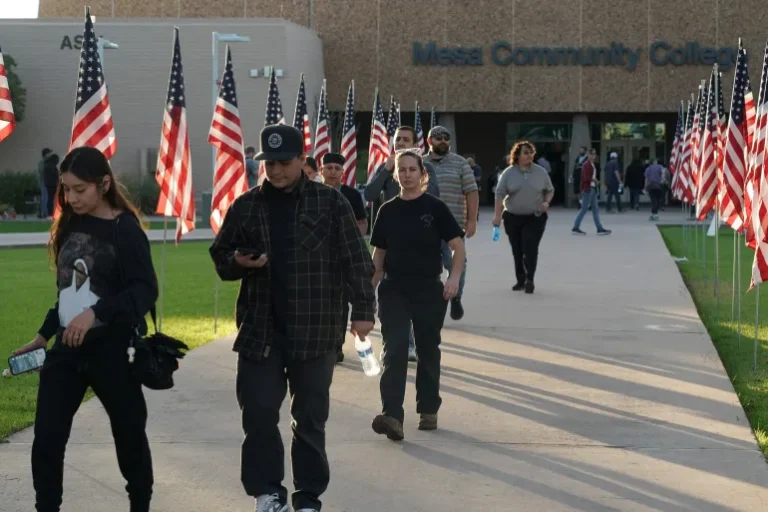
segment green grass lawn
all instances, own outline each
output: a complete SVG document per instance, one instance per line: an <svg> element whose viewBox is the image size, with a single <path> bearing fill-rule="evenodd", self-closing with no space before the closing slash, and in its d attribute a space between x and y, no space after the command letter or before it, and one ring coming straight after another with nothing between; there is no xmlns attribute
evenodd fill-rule
<svg viewBox="0 0 768 512"><path fill-rule="evenodd" d="M39 220L33 220L31 221L0 221L0 234L15 233L37 233L49 231L52 223L51 221ZM163 221L153 221L145 224L148 228L154 230L162 230L164 226ZM175 230L176 223L175 219L169 219L168 224L168 228L171 233ZM203 222L197 222L196 227L204 229L211 227Z"/></svg>
<svg viewBox="0 0 768 512"><path fill-rule="evenodd" d="M217 279L208 252L209 242L190 242L177 245L167 244L163 331L186 342L191 347L199 346L218 337L234 332L233 310L238 283L221 283L219 299L219 322L217 336L213 332L214 288ZM0 338L0 367L7 368L7 359L15 348L22 346L33 338L45 315L56 300L54 274L49 269L46 252L43 248L0 249L0 282L4 291L0 313L0 324L2 331ZM38 379L38 374L27 374L0 380L0 440L33 423ZM153 257L156 269L160 273L162 244L153 244Z"/></svg>
<svg viewBox="0 0 768 512"><path fill-rule="evenodd" d="M691 231L687 248L682 227L661 227L661 233L672 255L679 257L686 256L690 261L678 263L681 273L693 297L700 315L711 337L751 424L763 454L768 454L768 358L768 294L762 293L760 304L757 355L757 371L753 370L755 329L755 311L758 288L748 291L754 252L744 246L741 247L741 302L742 334L739 342L737 321L732 320L732 310L734 237L733 230L726 228L721 229L719 239L719 288L720 303L718 308L714 293L715 255L715 237L706 237L707 264L705 269L702 246L702 231L699 227L699 256L697 261L694 245L695 239ZM745 240L740 236L740 244Z"/></svg>

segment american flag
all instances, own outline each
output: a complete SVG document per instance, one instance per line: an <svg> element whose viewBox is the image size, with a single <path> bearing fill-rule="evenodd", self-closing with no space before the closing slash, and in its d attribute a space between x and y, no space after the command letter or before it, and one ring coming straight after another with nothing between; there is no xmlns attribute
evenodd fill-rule
<svg viewBox="0 0 768 512"><path fill-rule="evenodd" d="M115 154L117 144L108 96L97 45L98 41L90 14L89 8L86 8L85 25L80 61L75 109L69 150L84 146L89 146L97 148L109 159Z"/></svg>
<svg viewBox="0 0 768 512"><path fill-rule="evenodd" d="M717 116L716 97L719 78L717 73L713 71L710 78L710 85L707 100L707 106L704 117L706 122L701 141L701 157L699 171L699 184L697 196L697 212L699 220L705 220L708 213L716 207L718 190L717 165L715 152L717 144Z"/></svg>
<svg viewBox="0 0 768 512"><path fill-rule="evenodd" d="M394 137L399 124L398 114L397 109L397 105L394 99L394 96L391 96L390 101L390 105L387 120L387 132L389 144L389 150L390 154L394 152Z"/></svg>
<svg viewBox="0 0 768 512"><path fill-rule="evenodd" d="M693 204L695 196L695 191L693 181L693 175L691 167L692 147L692 136L693 132L696 106L693 93L691 96L691 100L689 100L684 134L678 158L678 171L680 178L678 182L679 192L678 196L684 203Z"/></svg>
<svg viewBox="0 0 768 512"><path fill-rule="evenodd" d="M717 95L715 96L717 113L715 120L715 131L717 155L716 163L717 183L717 194L718 206L722 203L725 191L724 186L724 172L723 168L724 160L724 152L727 129L727 122L723 103L722 80L722 73L717 72Z"/></svg>
<svg viewBox="0 0 768 512"><path fill-rule="evenodd" d="M265 117L265 127L272 125L285 124L285 119L283 113L282 106L276 81L276 77L274 69L272 69L270 79L269 93ZM263 177L265 170L265 163L262 159L259 166L259 177Z"/></svg>
<svg viewBox="0 0 768 512"><path fill-rule="evenodd" d="M9 85L7 79L7 75L1 48L0 51L0 142L6 138L14 131L16 123L15 117L11 100Z"/></svg>
<svg viewBox="0 0 768 512"><path fill-rule="evenodd" d="M418 100L415 105L415 120L414 127L416 134L417 139L416 144L422 154L425 154L425 139L421 121L421 117Z"/></svg>
<svg viewBox="0 0 768 512"><path fill-rule="evenodd" d="M435 108L433 107L432 106L430 117L430 130L437 124Z"/></svg>
<svg viewBox="0 0 768 512"><path fill-rule="evenodd" d="M243 135L239 113L230 46L226 47L226 66L223 75L208 137L208 142L217 148L214 172L212 205L210 223L214 233L218 233L229 208L236 198L247 191L248 187L244 154Z"/></svg>
<svg viewBox="0 0 768 512"><path fill-rule="evenodd" d="M747 234L747 243L755 249L755 256L752 272L752 286L764 282L768 277L768 244L765 239L768 228L768 184L766 172L766 131L768 131L768 43L765 50L758 100L756 107L756 123L755 134L750 152L749 165L752 183L752 192L750 213L751 227Z"/></svg>
<svg viewBox="0 0 768 512"><path fill-rule="evenodd" d="M747 93L751 94L746 51L744 49L740 38L739 43L730 112L730 118L727 127L727 135L724 148L723 175L723 188L720 213L725 223L737 231L741 231L744 225L744 183L747 158L747 122L745 102Z"/></svg>
<svg viewBox="0 0 768 512"><path fill-rule="evenodd" d="M385 162L390 155L388 135L385 123L386 123L377 87L375 94L375 100L373 108L373 114L369 150L369 156L367 173L369 180L379 165Z"/></svg>
<svg viewBox="0 0 768 512"><path fill-rule="evenodd" d="M693 177L694 193L697 196L700 182L701 142L706 124L707 115L706 114L706 106L708 95L708 91L705 85L705 81L701 81L703 82L699 90L699 97L697 103L697 109L694 124L692 138L691 173Z"/></svg>
<svg viewBox="0 0 768 512"><path fill-rule="evenodd" d="M300 86L298 92L296 103L293 126L303 134L304 144L304 153L311 156L312 150L312 146L310 125L306 99L304 76L302 72L300 82Z"/></svg>
<svg viewBox="0 0 768 512"><path fill-rule="evenodd" d="M314 158L318 164L322 161L322 157L326 154L330 152L330 134L329 119L327 107L327 97L326 80L323 80L320 97L320 103L318 115L318 120L315 135L315 141Z"/></svg>
<svg viewBox="0 0 768 512"><path fill-rule="evenodd" d="M356 183L357 165L357 153L354 104L354 81L352 81L349 88L348 93L345 112L341 145L341 154L345 160L343 167L342 183L348 186L354 187Z"/></svg>
<svg viewBox="0 0 768 512"><path fill-rule="evenodd" d="M181 56L178 27L174 27L174 47L166 103L164 112L160 148L156 173L156 179L161 188L156 213L164 216L177 218L177 226L175 239L177 244L181 237L195 228L195 207L190 152L187 123L183 68Z"/></svg>
<svg viewBox="0 0 768 512"><path fill-rule="evenodd" d="M673 177L673 183L672 188L675 189L678 181L678 166L677 164L680 147L682 142L684 118L685 114L682 100L678 113L678 117L673 142L669 165L669 170Z"/></svg>

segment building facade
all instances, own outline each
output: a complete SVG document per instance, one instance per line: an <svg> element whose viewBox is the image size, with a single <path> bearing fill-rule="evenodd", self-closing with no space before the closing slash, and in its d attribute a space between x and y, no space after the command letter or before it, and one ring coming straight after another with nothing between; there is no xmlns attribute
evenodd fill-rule
<svg viewBox="0 0 768 512"><path fill-rule="evenodd" d="M403 123L412 124L413 105L418 100L423 113L435 107L439 122L454 131L454 148L461 154L474 156L489 179L515 139L531 138L551 163L559 203L569 201L568 177L580 146L596 146L603 162L610 151L617 151L626 165L632 158L668 160L680 100L688 100L717 61L723 72L724 97L728 104L739 36L757 63L767 34L760 17L764 1L675 0L373 0L92 0L90 4L99 32L122 45L120 50L106 53L106 75L113 97L119 144L132 144L120 132L130 133L129 124L142 123L136 137L159 136L158 100L162 97L170 53L171 25L181 25L184 62L199 62L200 114L195 124L197 144L205 144L203 133L210 111L210 91L210 31L249 33L253 42L234 47L240 97L248 97L246 133L249 140L256 140L266 101L266 80L249 78L248 71L270 65L285 71L280 85L285 113L291 117L299 74L307 74L309 91L317 95L322 77L327 78L330 110L342 111L349 81L355 79L360 147L366 148L374 89L378 86L386 109L391 94L403 106ZM63 35L75 36L82 25L83 0L40 0L40 17L47 42L31 56L42 63L48 51L56 63L56 97L40 99L48 107L42 111L30 108L30 117L42 116L57 103L71 104L69 84L74 82L76 58L57 48ZM37 40L22 23L14 22L15 33L3 24L0 43L10 53L19 53L19 71L26 84L44 74L27 70L21 47ZM752 64L752 84L759 83L760 64ZM210 172L210 163L201 156L192 162ZM66 138L66 125L50 137ZM0 157L4 161L9 150L0 146ZM139 96L150 108L137 104ZM117 105L124 94L126 106ZM157 144L150 137L143 145Z"/></svg>

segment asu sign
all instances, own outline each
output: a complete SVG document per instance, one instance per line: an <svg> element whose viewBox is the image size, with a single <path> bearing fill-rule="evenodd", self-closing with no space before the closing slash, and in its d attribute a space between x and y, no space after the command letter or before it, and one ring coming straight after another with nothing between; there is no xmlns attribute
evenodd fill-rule
<svg viewBox="0 0 768 512"><path fill-rule="evenodd" d="M506 41L498 41L486 49L479 46L438 47L436 43L413 43L413 65L444 66L483 66L488 58L493 64L501 66L615 66L622 67L629 71L634 71L642 59L648 59L651 65L658 66L704 65L710 66L717 62L723 71L727 71L735 65L738 49L726 47L716 48L703 46L696 42L688 42L680 46L674 46L664 41L654 41L647 50L639 47L629 47L621 43L613 42L604 47L536 47L516 46Z"/></svg>

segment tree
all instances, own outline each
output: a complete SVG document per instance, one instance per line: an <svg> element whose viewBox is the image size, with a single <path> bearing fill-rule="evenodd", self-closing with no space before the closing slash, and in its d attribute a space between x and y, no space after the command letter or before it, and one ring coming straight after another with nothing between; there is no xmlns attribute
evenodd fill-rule
<svg viewBox="0 0 768 512"><path fill-rule="evenodd" d="M25 115L26 99L26 90L23 86L21 80L15 71L16 61L9 55L4 55L3 57L7 73L7 78L9 86L14 113L17 123L19 123L23 121Z"/></svg>

